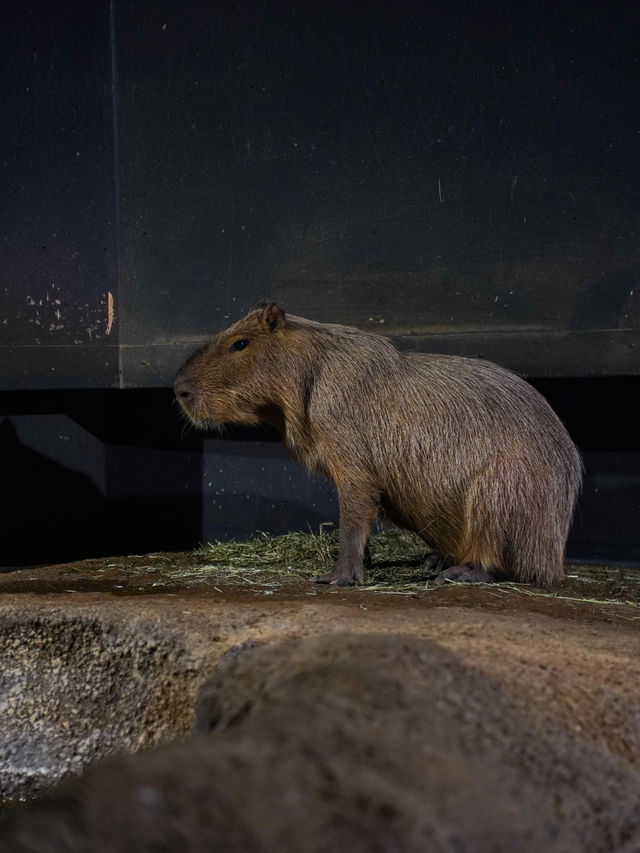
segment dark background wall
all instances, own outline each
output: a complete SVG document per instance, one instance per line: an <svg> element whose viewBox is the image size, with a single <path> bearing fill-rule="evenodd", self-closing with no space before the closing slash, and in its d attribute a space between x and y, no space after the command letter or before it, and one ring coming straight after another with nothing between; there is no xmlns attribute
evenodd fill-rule
<svg viewBox="0 0 640 853"><path fill-rule="evenodd" d="M110 322L110 306L116 296L116 208L114 102L109 3L1 3L0 8L0 302L0 381L3 388L105 387L118 384L117 324Z"/></svg>
<svg viewBox="0 0 640 853"><path fill-rule="evenodd" d="M116 5L121 205L121 333L131 356L145 340L156 344L199 338L224 325L260 296L272 296L294 313L376 329L396 337L402 346L488 354L530 375L591 375L638 372L640 193L638 147L636 13L612 5L375 2L243 3L221 6L192 2L185 7L155 2ZM153 382L137 363L126 358L125 382Z"/></svg>
<svg viewBox="0 0 640 853"><path fill-rule="evenodd" d="M589 474L569 550L579 556L639 560L640 456L631 410L640 375L640 207L638 11L609 4L362 3L212 2L37 2L0 6L0 439L6 491L14 496L1 539L4 565L97 553L188 546L209 538L302 527L336 519L331 488L309 480L288 461L270 433L230 433L226 440L184 432L167 390L178 366L190 351L266 295L291 312L389 333L400 347L487 356L527 375L552 400L584 453Z"/></svg>

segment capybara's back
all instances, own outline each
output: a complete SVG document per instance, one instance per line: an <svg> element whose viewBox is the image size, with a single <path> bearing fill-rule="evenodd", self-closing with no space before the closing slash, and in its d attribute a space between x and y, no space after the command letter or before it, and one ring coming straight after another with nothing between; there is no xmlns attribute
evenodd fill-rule
<svg viewBox="0 0 640 853"><path fill-rule="evenodd" d="M362 555L372 517L379 511L398 525L415 531L437 552L444 577L469 580L506 579L548 585L563 577L563 553L581 479L581 459L564 427L542 396L521 378L494 364L479 360L432 354L402 354L385 338L342 326L321 324L284 314L276 305L266 303L214 339L179 372L175 385L178 398L193 421L205 426L224 421L244 423L269 422L279 428L286 446L311 469L322 471L336 482L340 506L340 554L333 572L316 580L341 584L362 579Z"/></svg>

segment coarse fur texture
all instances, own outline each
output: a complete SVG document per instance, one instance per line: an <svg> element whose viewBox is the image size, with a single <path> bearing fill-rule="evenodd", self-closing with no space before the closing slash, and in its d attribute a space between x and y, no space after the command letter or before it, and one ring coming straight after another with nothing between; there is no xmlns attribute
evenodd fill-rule
<svg viewBox="0 0 640 853"><path fill-rule="evenodd" d="M288 316L274 303L263 303L237 323L216 336L181 369L175 381L175 394L191 420L203 429L224 423L275 425L289 451L310 469L330 477L337 486L340 514L340 551L334 570L316 581L345 584L363 580L363 555L371 522L378 511L400 527L416 531L437 554L428 563L441 569L439 580L481 581L505 579L548 586L562 579L564 548L583 472L580 457L564 426L542 396L524 380L497 365L481 360L434 354L402 354L386 338L347 327Z"/></svg>

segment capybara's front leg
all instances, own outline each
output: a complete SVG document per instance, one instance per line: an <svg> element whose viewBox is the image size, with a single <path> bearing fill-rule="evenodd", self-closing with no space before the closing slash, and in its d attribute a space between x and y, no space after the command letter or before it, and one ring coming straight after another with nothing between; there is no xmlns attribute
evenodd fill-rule
<svg viewBox="0 0 640 853"><path fill-rule="evenodd" d="M371 523L379 504L379 496L362 485L362 484L338 487L340 519L339 552L337 562L330 573L312 578L315 583L325 583L343 586L355 583L361 583L364 579L363 559Z"/></svg>

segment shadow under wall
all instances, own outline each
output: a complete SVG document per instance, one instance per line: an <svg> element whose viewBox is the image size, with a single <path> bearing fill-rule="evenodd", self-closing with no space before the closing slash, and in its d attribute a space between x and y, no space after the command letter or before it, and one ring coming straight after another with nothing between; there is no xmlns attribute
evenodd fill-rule
<svg viewBox="0 0 640 853"><path fill-rule="evenodd" d="M261 531L277 534L292 530L317 530L320 524L338 521L334 485L320 478L309 477L268 430L228 430L223 438L184 429L169 388L125 391L57 392L0 392L0 459L4 508L0 520L0 571L22 566L164 550L189 550L214 539L247 538ZM630 401L640 395L640 377L596 380L533 380L557 411L582 452L586 466L584 486L566 551L569 559L640 563L640 434L629 412Z"/></svg>
<svg viewBox="0 0 640 853"><path fill-rule="evenodd" d="M172 394L166 390L154 391L24 392L0 394L0 458L2 475L3 509L0 531L0 571L30 565L71 561L94 557L192 548L202 540L202 435L192 432L186 435L172 405Z"/></svg>
<svg viewBox="0 0 640 853"><path fill-rule="evenodd" d="M107 542L107 526L106 498L89 477L63 465L20 443L16 428L11 418L6 417L0 424L0 462L3 480L4 504L0 550L0 563L5 567L20 566L44 562L55 562L77 558L100 551Z"/></svg>

